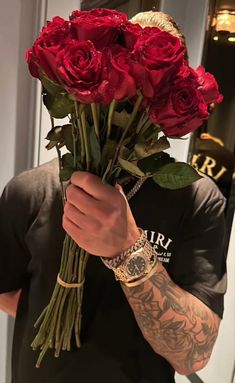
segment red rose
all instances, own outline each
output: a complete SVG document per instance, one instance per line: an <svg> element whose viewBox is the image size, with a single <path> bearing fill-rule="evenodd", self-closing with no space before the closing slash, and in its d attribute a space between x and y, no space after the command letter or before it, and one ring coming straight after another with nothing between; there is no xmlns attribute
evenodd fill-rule
<svg viewBox="0 0 235 383"><path fill-rule="evenodd" d="M114 10L108 9L97 8L89 11L74 11L70 17L71 21L71 27L77 40L81 41L85 41L90 40L99 49L110 45L116 42L120 34L120 28L123 23L127 23L128 20L126 15L122 13L118 12Z"/></svg>
<svg viewBox="0 0 235 383"><path fill-rule="evenodd" d="M59 17L54 17L51 21L47 22L46 26L42 28L42 30L39 36L36 40L32 48L29 49L26 54L26 58L28 63L30 72L34 77L39 78L39 68L43 70L51 80L57 81L56 58L55 60L56 55L63 45L69 38L69 22Z"/></svg>
<svg viewBox="0 0 235 383"><path fill-rule="evenodd" d="M138 38L142 33L143 32L143 28L138 24L134 24L130 22L123 24L122 28L122 32L124 41L124 46L131 51L132 51L136 42Z"/></svg>
<svg viewBox="0 0 235 383"><path fill-rule="evenodd" d="M197 78L199 85L199 89L204 98L204 99L207 104L216 103L221 103L223 99L223 95L219 92L218 84L215 79L213 75L208 72L206 72L204 67L200 66L196 69Z"/></svg>
<svg viewBox="0 0 235 383"><path fill-rule="evenodd" d="M131 98L136 95L136 83L133 74L137 75L138 72L136 68L133 71L133 66L137 65L132 60L130 52L125 48L117 44L106 50L105 51L105 55L106 53L110 85L114 92L113 98L117 100L121 100L127 98L125 97Z"/></svg>
<svg viewBox="0 0 235 383"><path fill-rule="evenodd" d="M187 79L194 83L195 87L198 87L197 79L197 75L195 71L192 67L191 68L186 60L183 60L183 62L178 72L175 77L174 82L181 81L184 79Z"/></svg>
<svg viewBox="0 0 235 383"><path fill-rule="evenodd" d="M26 53L26 59L28 64L29 70L32 76L36 78L39 78L39 61L35 54L34 49L35 48L29 48Z"/></svg>
<svg viewBox="0 0 235 383"><path fill-rule="evenodd" d="M101 52L96 50L95 46L89 41L80 42L72 40L58 53L57 60L57 65L58 71L61 81L70 94L73 94L77 99L79 101L83 103L91 103L95 102L110 103L112 99L112 96L107 78L107 68L105 67L103 57Z"/></svg>
<svg viewBox="0 0 235 383"><path fill-rule="evenodd" d="M140 62L144 67L148 76L148 81L145 81L145 86L143 90L144 97L152 98L155 94L157 95L160 84L165 86L166 81L169 81L177 72L182 64L185 50L178 38L167 32L164 32L157 28L147 28L149 27L143 29L143 33L136 42L134 49L134 54L138 62Z"/></svg>
<svg viewBox="0 0 235 383"><path fill-rule="evenodd" d="M207 106L201 94L197 89L194 82L188 79L181 80L172 86L170 94L157 98L155 102L150 109L150 120L161 126L164 133L168 136L176 136L180 137L198 128L204 120L208 118Z"/></svg>

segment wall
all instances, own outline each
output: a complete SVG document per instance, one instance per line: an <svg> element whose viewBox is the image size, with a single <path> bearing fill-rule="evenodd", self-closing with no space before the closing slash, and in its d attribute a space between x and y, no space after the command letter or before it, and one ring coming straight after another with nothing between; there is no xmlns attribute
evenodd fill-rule
<svg viewBox="0 0 235 383"><path fill-rule="evenodd" d="M1 122L0 159L1 186L5 184L14 173L23 170L27 162L27 154L29 145L28 134L28 105L31 82L27 70L25 63L25 51L32 41L33 19L33 13L36 2L28 0L22 2L17 0L13 0L10 2L4 2L4 12L1 8L0 17L0 35L1 63L0 82L1 86L0 99Z"/></svg>
<svg viewBox="0 0 235 383"><path fill-rule="evenodd" d="M227 264L228 274L228 289L225 298L225 308L223 320L220 329L218 338L210 361L207 367L200 372L198 374L204 383L228 383L232 382L232 376L234 379L235 353L235 325L234 327L235 319L235 281L234 277L235 263L234 251L235 247L235 220L234 218L233 223L228 252L228 260Z"/></svg>
<svg viewBox="0 0 235 383"><path fill-rule="evenodd" d="M34 163L35 167L38 164L43 163L57 156L55 148L50 151L46 151L45 147L48 142L45 138L47 134L51 127L49 116L47 109L41 103L40 85L38 81L37 88L37 98L36 105L37 103L37 108L35 116L36 124L35 131L37 135L35 142L34 151ZM80 0L70 0L65 2L64 0L50 0L44 4L45 11L47 20L51 19L54 15L60 15L60 16L68 19L68 17L74 9L79 9L80 5ZM57 125L65 123L64 120L55 120Z"/></svg>
<svg viewBox="0 0 235 383"><path fill-rule="evenodd" d="M20 1L18 0L4 1L4 8L1 0L0 25L0 44L1 60L0 83L0 104L1 126L0 153L0 193L5 185L14 175L27 167L28 163L28 148L32 147L28 133L29 123L29 119L28 106L31 83L25 64L25 51L32 41L33 29L33 15L36 2L31 0ZM10 382L10 354L13 323L8 318L5 314L0 313L0 335L1 339L0 352L0 383Z"/></svg>
<svg viewBox="0 0 235 383"><path fill-rule="evenodd" d="M46 18L50 18L54 15L58 14L66 16L74 9L79 7L79 1L47 0L14 0L8 1L0 0L0 44L1 60L0 83L0 100L1 130L0 149L0 194L5 184L16 174L38 163L38 148L35 155L35 146L39 148L39 133L38 124L41 119L40 112L41 106L38 101L40 97L40 88L37 83L37 81L32 79L28 71L25 59L25 53L27 48L31 46L41 27L45 22ZM10 383L10 356L12 336L14 322L7 317L4 313L0 312L0 383Z"/></svg>

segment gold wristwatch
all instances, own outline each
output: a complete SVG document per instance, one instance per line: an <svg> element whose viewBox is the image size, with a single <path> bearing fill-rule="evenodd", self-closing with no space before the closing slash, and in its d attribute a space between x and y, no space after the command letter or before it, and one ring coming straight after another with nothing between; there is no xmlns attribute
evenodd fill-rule
<svg viewBox="0 0 235 383"><path fill-rule="evenodd" d="M148 275L155 265L157 261L157 255L155 251L149 242L148 243L147 237L142 229L140 229L141 235L138 241L130 248L125 251L118 257L123 260L115 267L114 264L114 260L109 260L106 258L102 258L103 263L109 268L113 270L116 279L125 283L131 282L142 278L146 275Z"/></svg>

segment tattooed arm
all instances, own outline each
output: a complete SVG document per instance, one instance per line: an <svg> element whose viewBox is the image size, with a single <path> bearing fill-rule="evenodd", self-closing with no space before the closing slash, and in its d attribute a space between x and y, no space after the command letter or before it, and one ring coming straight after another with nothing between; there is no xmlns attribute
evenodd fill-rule
<svg viewBox="0 0 235 383"><path fill-rule="evenodd" d="M155 352L166 358L176 371L183 375L188 375L204 367L210 358L213 346L217 337L220 321L219 317L202 302L191 294L183 290L172 281L162 264L159 262L158 268L155 274L148 280L136 287L129 288L123 285L123 289L128 300L133 310L135 317L144 337L151 346Z"/></svg>
<svg viewBox="0 0 235 383"><path fill-rule="evenodd" d="M163 266L159 262L159 267L154 276L137 288L123 288L135 315L140 328L145 338L156 352L166 358L179 373L188 374L203 367L207 362L217 335L220 320L211 310L198 299L175 284L170 278ZM121 190L102 183L100 178L92 174L83 171L73 173L70 186L66 189L67 201L64 208L63 227L79 246L91 254L109 258L113 258L134 244L139 237L139 232L129 206ZM206 215L203 204L203 222L207 223L215 218L215 210L210 210L209 219L205 219ZM219 230L217 237L221 239L221 225L217 217L216 226ZM215 238L215 230L211 229L211 238ZM201 231L203 230L201 215L199 221ZM205 228L208 242L208 228L206 224ZM192 222L196 225L196 217ZM213 207L218 205L213 201ZM220 247L217 242L215 246ZM186 241L188 246L190 241Z"/></svg>

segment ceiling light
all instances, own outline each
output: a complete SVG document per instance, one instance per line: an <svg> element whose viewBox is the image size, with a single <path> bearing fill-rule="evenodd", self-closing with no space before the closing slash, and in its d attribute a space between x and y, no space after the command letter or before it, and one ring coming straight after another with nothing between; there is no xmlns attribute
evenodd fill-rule
<svg viewBox="0 0 235 383"><path fill-rule="evenodd" d="M222 10L218 11L214 19L213 20L213 24L211 25L215 27L215 31L219 32L221 31L225 31L231 33L235 33L235 11L225 10Z"/></svg>

